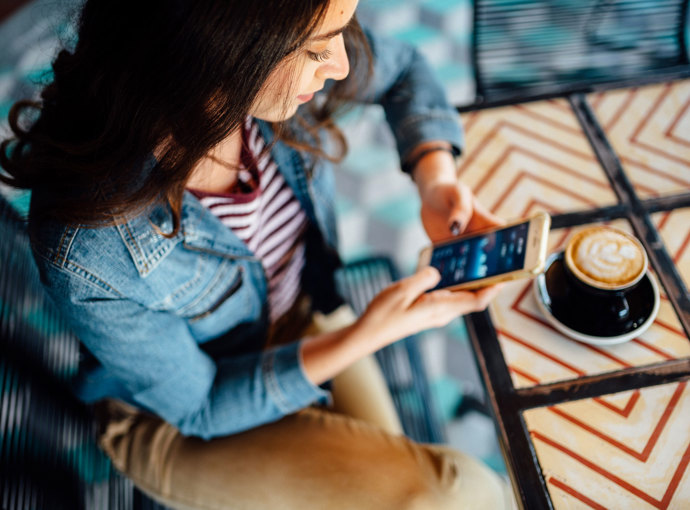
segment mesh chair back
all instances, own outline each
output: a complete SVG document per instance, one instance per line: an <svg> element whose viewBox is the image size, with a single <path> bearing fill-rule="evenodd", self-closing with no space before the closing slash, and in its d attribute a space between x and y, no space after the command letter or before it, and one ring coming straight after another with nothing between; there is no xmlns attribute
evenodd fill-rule
<svg viewBox="0 0 690 510"><path fill-rule="evenodd" d="M474 55L478 102L508 102L589 90L600 84L628 86L643 82L668 79L679 73L688 73L688 57L686 35L688 0L475 0L474 27Z"/></svg>
<svg viewBox="0 0 690 510"><path fill-rule="evenodd" d="M77 370L79 358L79 343L44 292L31 254L28 236L23 222L4 198L0 196L0 324L0 476L0 509L12 510L165 510L135 489L130 481L115 472L109 460L96 445L96 429L89 409L72 397L68 382Z"/></svg>

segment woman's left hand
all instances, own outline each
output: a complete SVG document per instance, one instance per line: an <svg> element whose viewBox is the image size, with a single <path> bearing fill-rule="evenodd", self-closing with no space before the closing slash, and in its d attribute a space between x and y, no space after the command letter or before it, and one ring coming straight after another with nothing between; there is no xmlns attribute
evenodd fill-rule
<svg viewBox="0 0 690 510"><path fill-rule="evenodd" d="M428 236L432 242L438 242L458 235L462 233L480 230L503 224L502 220L491 213L479 203L469 187L459 182L456 171L456 163L451 153L451 145L443 141L432 141L418 145L412 153L412 159L415 153L421 153L431 148L444 147L444 149L430 151L418 160L413 172L413 178L417 185L421 200L421 219Z"/></svg>
<svg viewBox="0 0 690 510"><path fill-rule="evenodd" d="M465 233L484 229L503 224L504 221L491 213L478 201L468 186L458 182L441 182L437 183L429 183L424 190L419 190L422 201L421 212L422 223L431 241L438 242Z"/></svg>

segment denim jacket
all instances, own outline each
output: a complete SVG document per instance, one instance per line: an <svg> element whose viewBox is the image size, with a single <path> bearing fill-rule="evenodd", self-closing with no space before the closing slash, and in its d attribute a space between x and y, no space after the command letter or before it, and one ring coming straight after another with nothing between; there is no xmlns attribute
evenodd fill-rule
<svg viewBox="0 0 690 510"><path fill-rule="evenodd" d="M44 286L85 347L75 387L77 395L87 403L108 397L119 398L158 415L185 434L208 438L240 432L275 420L328 397L328 392L308 381L300 361L300 341L263 350L267 329L267 283L261 264L251 251L190 193L184 193L180 233L169 239L159 234L156 225L163 232L171 230L171 215L165 206L154 206L135 218L115 226L89 228L53 223L40 224L33 239L33 249ZM440 139L450 141L459 153L463 138L457 114L417 50L401 43L368 35L375 59L373 83L366 101L382 104L402 156L421 142ZM322 284L317 268L330 267L325 261L335 258L337 243L333 205L334 182L331 164L319 160L307 178L304 156L279 141L272 150L272 157L304 209L311 225L305 277ZM268 144L274 136L266 123L258 122Z"/></svg>

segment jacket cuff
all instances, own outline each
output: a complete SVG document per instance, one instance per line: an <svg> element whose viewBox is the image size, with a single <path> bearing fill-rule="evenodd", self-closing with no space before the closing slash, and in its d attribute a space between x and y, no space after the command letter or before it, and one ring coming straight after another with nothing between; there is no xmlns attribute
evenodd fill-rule
<svg viewBox="0 0 690 510"><path fill-rule="evenodd" d="M291 414L314 403L327 404L330 400L330 393L313 384L307 377L304 371L300 353L301 342L294 342L265 352L262 358L262 371L265 386L269 395L276 406L283 414Z"/></svg>
<svg viewBox="0 0 690 510"><path fill-rule="evenodd" d="M429 141L446 141L451 144L455 157L460 156L464 147L464 134L461 128L459 116L451 114L446 110L440 111L431 111L427 113L415 115L407 118L397 127L395 135L398 150L401 160L401 164L406 161L411 151L420 144Z"/></svg>

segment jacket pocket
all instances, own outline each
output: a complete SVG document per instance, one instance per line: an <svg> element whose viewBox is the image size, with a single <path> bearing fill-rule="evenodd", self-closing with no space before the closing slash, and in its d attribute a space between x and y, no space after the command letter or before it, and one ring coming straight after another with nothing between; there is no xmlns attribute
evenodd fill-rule
<svg viewBox="0 0 690 510"><path fill-rule="evenodd" d="M191 322L200 320L210 315L219 308L241 288L243 281L243 267L240 266L234 279L227 289L209 308L202 312L187 318Z"/></svg>

